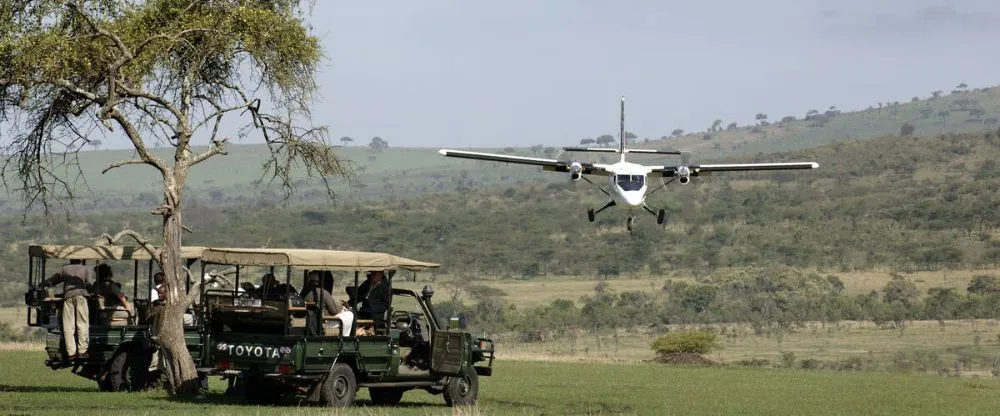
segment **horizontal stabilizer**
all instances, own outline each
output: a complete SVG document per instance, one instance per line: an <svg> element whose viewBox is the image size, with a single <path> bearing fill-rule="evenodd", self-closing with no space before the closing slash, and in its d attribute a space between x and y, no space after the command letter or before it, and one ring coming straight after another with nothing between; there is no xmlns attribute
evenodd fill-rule
<svg viewBox="0 0 1000 416"><path fill-rule="evenodd" d="M616 148L596 148L574 147L564 147L563 150L569 152L592 152L615 153L620 151ZM626 147L625 152L628 153L657 154L682 155L683 151L667 150L643 149L627 149Z"/></svg>

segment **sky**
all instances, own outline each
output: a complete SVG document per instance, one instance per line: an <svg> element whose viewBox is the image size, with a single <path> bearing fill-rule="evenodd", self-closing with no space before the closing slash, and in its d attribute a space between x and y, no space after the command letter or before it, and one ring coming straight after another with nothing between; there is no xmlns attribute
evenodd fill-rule
<svg viewBox="0 0 1000 416"><path fill-rule="evenodd" d="M574 0L475 2L464 0L408 1L317 1L311 21L328 54L320 75L321 97L313 111L315 122L328 125L334 140L346 135L363 144L378 135L394 146L451 147L554 145L577 144L581 138L618 132L618 97L626 95L626 127L641 138L667 136L672 129L705 130L716 118L750 124L759 111L776 118L834 106L846 111L863 109L880 101L908 101L913 96L927 97L934 90L949 91L963 81L973 88L999 85L1000 56L992 52L1000 25L991 24L1000 14L1000 1L844 0L834 2L813 0L728 1Z"/></svg>
<svg viewBox="0 0 1000 416"><path fill-rule="evenodd" d="M994 0L775 0L751 2L711 0L508 0L500 3L459 0L395 0L373 1L315 0L309 22L326 52L318 77L319 93L312 106L313 124L327 126L334 144L343 136L353 137L355 145L366 145L377 135L394 147L452 147L557 146L578 144L581 138L617 133L619 97L626 96L626 128L641 138L659 138L678 128L691 132L706 130L715 119L749 125L760 111L774 119L835 106L844 111L861 110L880 102L909 101L912 96L927 97L934 90L950 91L963 81L973 88L1000 85L1000 55L995 54L1000 3ZM127 148L131 146L118 132L103 136L104 148ZM226 122L220 135L237 137L238 123ZM195 138L195 144L207 145L207 138ZM236 143L260 142L251 137Z"/></svg>

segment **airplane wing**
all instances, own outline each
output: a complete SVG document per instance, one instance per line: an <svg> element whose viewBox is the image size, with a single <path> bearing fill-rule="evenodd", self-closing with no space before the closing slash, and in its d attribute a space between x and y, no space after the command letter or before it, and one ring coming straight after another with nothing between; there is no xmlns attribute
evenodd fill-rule
<svg viewBox="0 0 1000 416"><path fill-rule="evenodd" d="M544 170L560 172L569 172L573 164L577 162L572 161L563 161L552 159L506 155L498 154L445 149L440 149L439 152L442 156L510 163L542 166ZM580 172L584 174L604 174L606 165L582 162L578 162L580 165Z"/></svg>
<svg viewBox="0 0 1000 416"><path fill-rule="evenodd" d="M662 173L662 176L667 177L677 176L678 171L683 171L685 167L690 172L691 176L697 176L704 173L713 172L748 171L773 170L806 169L815 169L819 167L818 163L814 162L792 162L790 163L760 163L738 164L699 164L684 166L656 166L651 168L651 173Z"/></svg>

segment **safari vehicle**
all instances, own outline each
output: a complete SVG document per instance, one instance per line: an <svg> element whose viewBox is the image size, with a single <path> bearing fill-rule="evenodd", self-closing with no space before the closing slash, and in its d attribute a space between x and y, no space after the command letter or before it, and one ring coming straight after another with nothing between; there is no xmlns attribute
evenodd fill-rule
<svg viewBox="0 0 1000 416"><path fill-rule="evenodd" d="M363 387L367 388L374 403L380 405L396 405L407 390L420 389L443 396L448 405L475 404L479 390L478 376L491 376L494 356L494 341L440 326L431 302L433 290L426 285L419 295L411 290L392 288L392 274L401 269L415 272L438 265L382 253L300 249L238 249L208 248L202 254L202 267L235 266L236 286L248 289L243 292L204 290L202 303L209 327L208 348L198 371L204 375L221 375L229 380L230 394L244 393L250 403L271 404L296 395L327 406L348 406L354 403L356 392ZM357 319L358 305L356 300L349 306L355 315L348 330L348 322L342 322L343 328L332 328L327 324L340 318L324 315L322 298L308 303L292 290L292 278L303 287L309 270L328 272L329 279L322 284L335 299L340 290L332 290L334 273L353 272L353 284L347 290L356 290L360 272L385 270L391 293L389 307L381 320ZM285 285L283 293L254 296L253 287L238 282L254 275L254 269L274 275L276 268Z"/></svg>
<svg viewBox="0 0 1000 416"><path fill-rule="evenodd" d="M150 291L155 263L145 249L131 246L33 245L29 249L28 290L25 295L28 326L46 328L46 366L54 370L68 368L75 374L97 381L101 391L132 391L145 389L158 379L160 371L153 357L158 347L152 336ZM88 359L69 361L64 344L61 321L63 302L60 284L48 290L41 287L42 282L70 260L81 260L84 265L106 262L115 270L131 267L131 284L119 275L115 281L126 283L122 289L134 307L135 315L129 316L119 307L108 306L97 296L88 296L88 307L90 314ZM188 348L195 360L201 357L202 344L198 326L185 326L185 336ZM182 247L182 256L190 266L200 257L203 247ZM60 261L50 266L55 259Z"/></svg>

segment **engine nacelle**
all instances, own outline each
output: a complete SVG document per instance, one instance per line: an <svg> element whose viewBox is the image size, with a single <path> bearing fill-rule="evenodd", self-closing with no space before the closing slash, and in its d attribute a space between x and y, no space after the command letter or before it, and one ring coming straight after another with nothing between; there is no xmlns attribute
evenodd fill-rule
<svg viewBox="0 0 1000 416"><path fill-rule="evenodd" d="M572 181L579 181L582 177L582 165L578 162L572 162L569 168L570 176Z"/></svg>
<svg viewBox="0 0 1000 416"><path fill-rule="evenodd" d="M677 168L676 174L678 178L678 182L681 184L686 184L690 183L691 173L690 169L686 166L681 166Z"/></svg>

